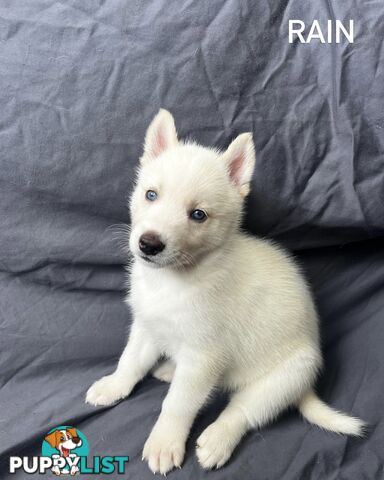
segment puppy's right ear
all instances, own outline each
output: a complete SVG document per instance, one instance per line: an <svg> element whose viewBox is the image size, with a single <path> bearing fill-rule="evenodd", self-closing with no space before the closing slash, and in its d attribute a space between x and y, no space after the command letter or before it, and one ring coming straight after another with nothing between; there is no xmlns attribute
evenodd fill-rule
<svg viewBox="0 0 384 480"><path fill-rule="evenodd" d="M144 149L144 153L141 159L141 163L145 163L146 160L152 159L158 156L170 147L177 145L178 141L174 119L170 112L164 109L160 109L159 111L152 121L147 130L145 138Z"/></svg>
<svg viewBox="0 0 384 480"><path fill-rule="evenodd" d="M57 441L57 431L55 431L47 435L44 439L46 441L50 444L51 447L56 448L58 444Z"/></svg>

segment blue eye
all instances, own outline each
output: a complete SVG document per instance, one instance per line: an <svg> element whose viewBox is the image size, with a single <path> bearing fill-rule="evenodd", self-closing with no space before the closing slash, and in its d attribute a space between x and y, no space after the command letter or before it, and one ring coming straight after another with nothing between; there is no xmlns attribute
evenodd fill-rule
<svg viewBox="0 0 384 480"><path fill-rule="evenodd" d="M152 190L148 190L145 195L148 200L151 201L155 201L157 198L157 194L156 192Z"/></svg>
<svg viewBox="0 0 384 480"><path fill-rule="evenodd" d="M206 221L207 215L203 210L197 209L195 210L193 210L190 214L190 218L195 221L200 222Z"/></svg>

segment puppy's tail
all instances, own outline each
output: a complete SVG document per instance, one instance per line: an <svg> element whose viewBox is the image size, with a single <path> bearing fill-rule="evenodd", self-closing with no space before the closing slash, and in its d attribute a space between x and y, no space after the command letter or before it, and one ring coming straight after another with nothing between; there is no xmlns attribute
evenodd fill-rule
<svg viewBox="0 0 384 480"><path fill-rule="evenodd" d="M311 423L315 424L324 429L340 434L346 434L356 436L364 436L366 424L360 419L347 415L332 408L319 399L313 390L309 390L302 398L298 404L298 408L302 415Z"/></svg>

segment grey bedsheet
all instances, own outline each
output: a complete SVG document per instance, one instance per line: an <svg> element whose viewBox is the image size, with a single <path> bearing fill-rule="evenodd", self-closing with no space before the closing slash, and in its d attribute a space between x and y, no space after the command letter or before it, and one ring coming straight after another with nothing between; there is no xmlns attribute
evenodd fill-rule
<svg viewBox="0 0 384 480"><path fill-rule="evenodd" d="M159 410L168 386L148 377L127 400L110 409L93 408L83 403L85 390L94 380L111 371L124 345L131 319L123 300L125 286L123 232L116 225L129 222L126 202L147 124L160 106L170 109L175 116L181 137L192 137L205 144L225 147L238 132L253 131L257 150L257 164L244 227L255 234L269 235L296 251L312 285L321 318L326 366L317 386L321 396L335 406L366 419L371 426L365 440L345 438L323 432L301 420L296 412L288 412L272 425L247 436L226 468L207 474L198 466L192 446L198 434L215 416L226 400L220 396L201 414L194 427L183 469L169 475L176 479L286 480L383 479L384 443L384 322L384 5L381 1L281 0L271 1L111 0L0 0L0 471L0 478L31 478L39 475L8 474L8 456L39 455L44 434L56 425L75 425L88 437L93 455L130 455L126 477L141 480L154 477L141 460L141 449ZM355 19L355 44L288 44L288 19L325 22L329 19Z"/></svg>

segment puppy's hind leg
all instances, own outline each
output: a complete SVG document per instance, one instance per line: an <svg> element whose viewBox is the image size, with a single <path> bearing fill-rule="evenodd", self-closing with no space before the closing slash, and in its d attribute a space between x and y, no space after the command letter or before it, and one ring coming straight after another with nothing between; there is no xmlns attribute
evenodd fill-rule
<svg viewBox="0 0 384 480"><path fill-rule="evenodd" d="M227 462L240 440L249 429L261 427L273 419L288 406L294 405L303 394L312 384L315 378L318 362L315 352L307 353L301 351L280 364L267 375L254 383L250 384L233 394L228 405L216 420L204 430L198 439L196 453L201 466L206 469L219 468Z"/></svg>
<svg viewBox="0 0 384 480"><path fill-rule="evenodd" d="M166 360L160 361L160 362L151 372L153 376L154 377L161 381L170 383L171 382L175 372L176 366L175 362L169 359L164 359Z"/></svg>

